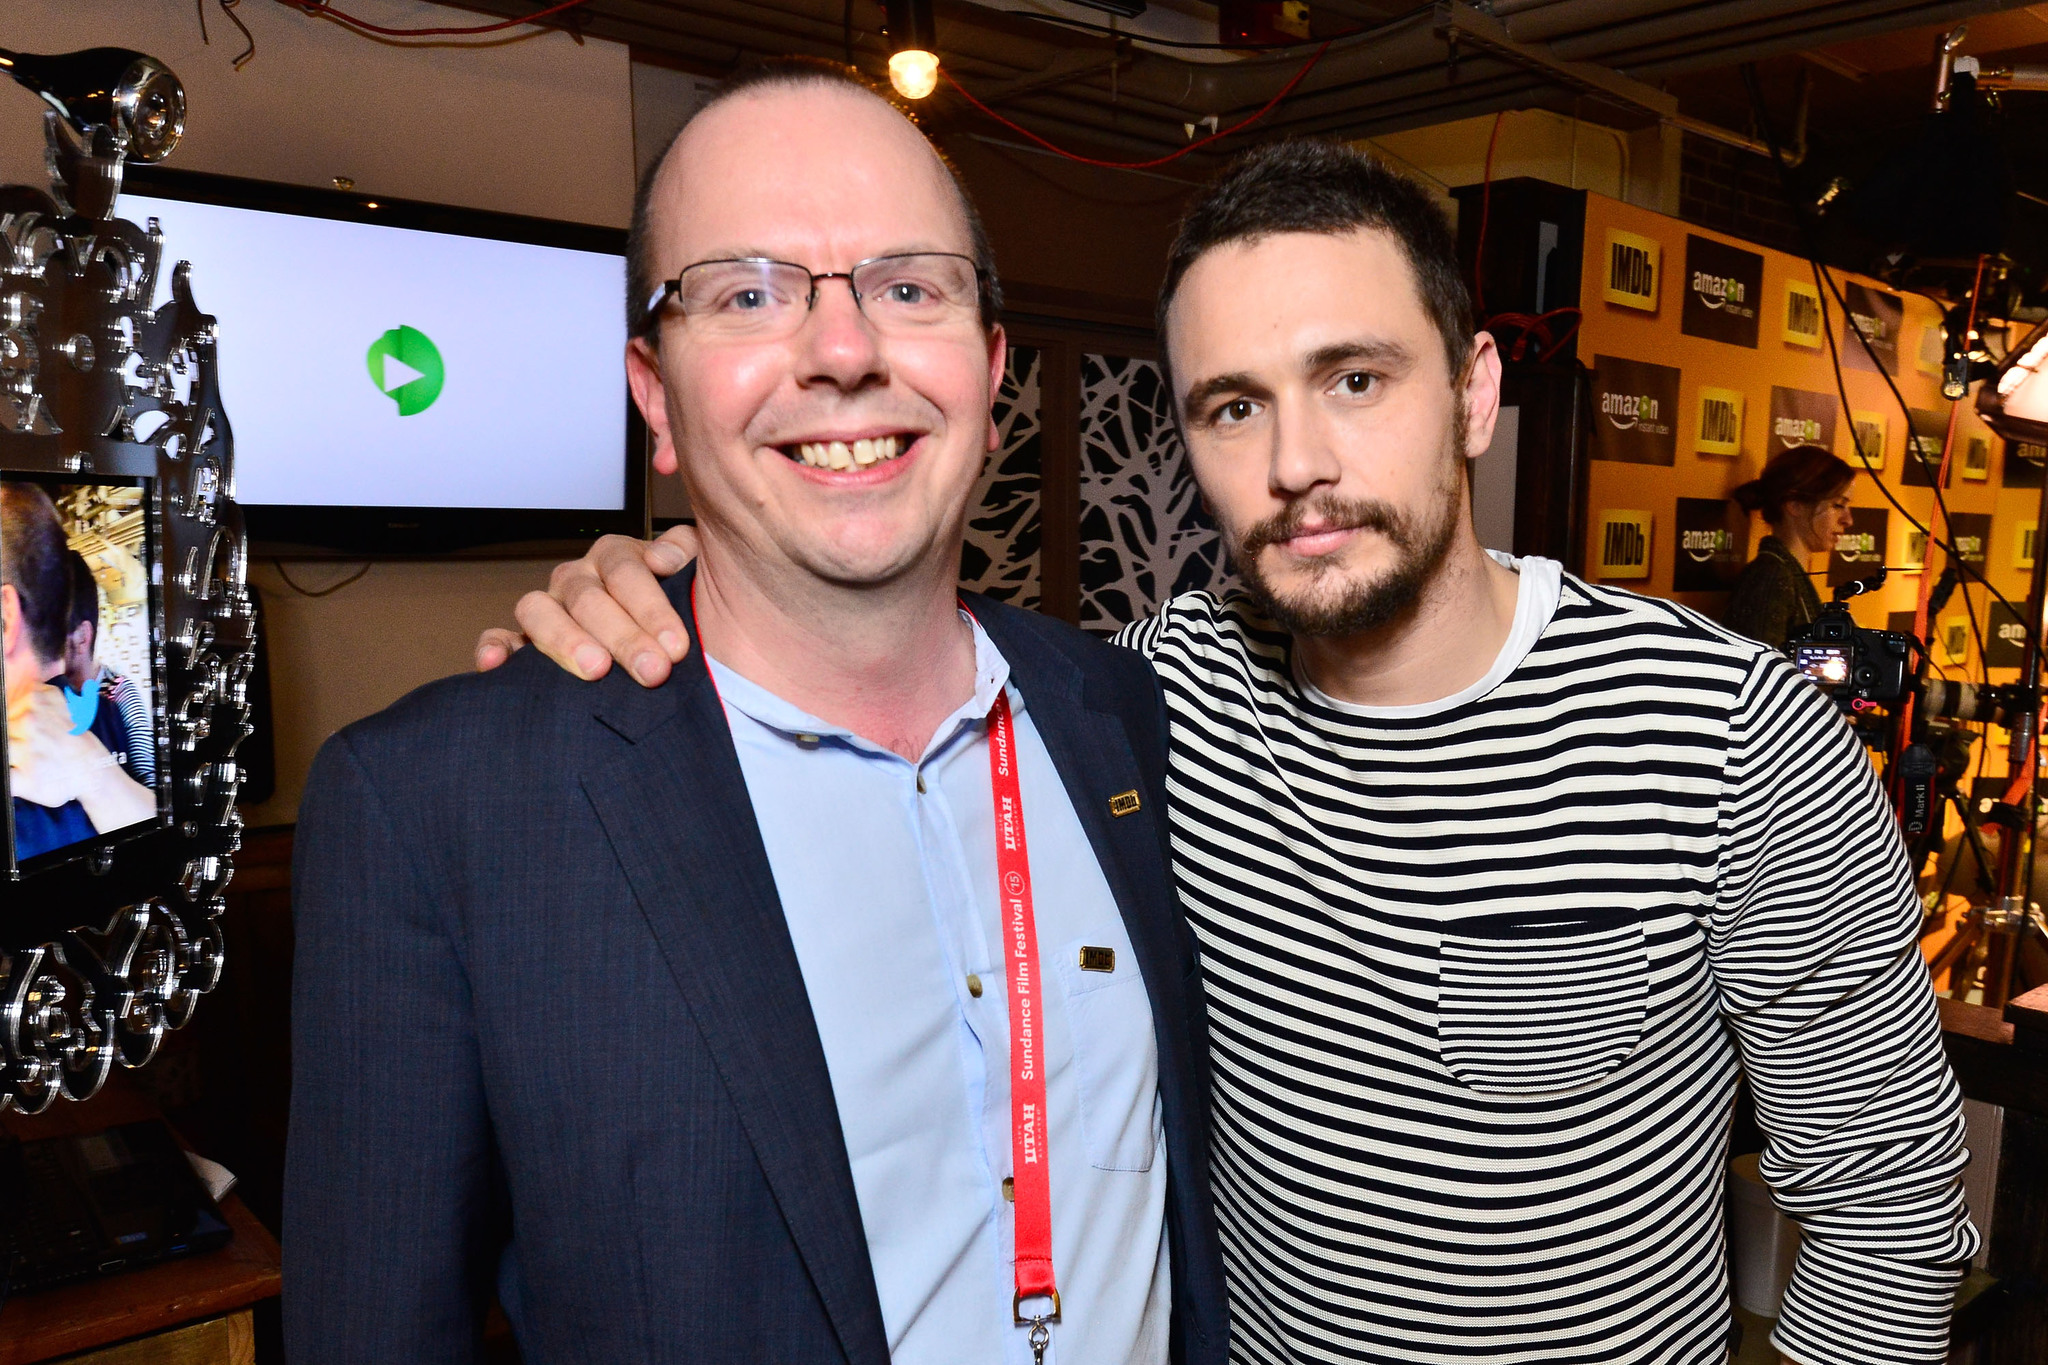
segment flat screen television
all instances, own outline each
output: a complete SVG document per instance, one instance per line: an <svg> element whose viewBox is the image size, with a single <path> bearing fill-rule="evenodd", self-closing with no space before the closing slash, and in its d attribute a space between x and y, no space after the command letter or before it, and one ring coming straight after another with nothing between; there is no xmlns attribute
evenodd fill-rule
<svg viewBox="0 0 2048 1365"><path fill-rule="evenodd" d="M582 542L604 532L644 533L645 434L626 392L623 366L625 233L619 230L204 174L130 166L118 210L133 222L159 221L166 241L159 298L168 295L171 262L190 261L196 302L219 320L219 384L235 440L235 484L252 542L269 551L303 548L363 555L418 555L513 543Z"/></svg>

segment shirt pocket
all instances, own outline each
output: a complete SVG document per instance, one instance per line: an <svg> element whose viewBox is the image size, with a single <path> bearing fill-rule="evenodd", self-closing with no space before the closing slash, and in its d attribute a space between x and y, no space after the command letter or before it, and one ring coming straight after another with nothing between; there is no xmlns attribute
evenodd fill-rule
<svg viewBox="0 0 2048 1365"><path fill-rule="evenodd" d="M1588 913L1497 915L1459 922L1442 933L1438 1033L1440 1060L1457 1079L1476 1092L1509 1095L1547 1094L1583 1089L1606 1079L1635 1050L1641 1038L1646 1010L1648 968L1640 914L1632 909Z"/></svg>
<svg viewBox="0 0 2048 1365"><path fill-rule="evenodd" d="M1149 996L1125 936L1121 934L1074 939L1060 949L1056 967L1064 990L1068 1027L1073 1046L1083 1128L1091 1165L1102 1170L1143 1172L1151 1170L1164 1126L1157 1077L1157 1050ZM1084 970L1080 965L1085 948L1094 959L1105 946L1113 953L1113 970Z"/></svg>

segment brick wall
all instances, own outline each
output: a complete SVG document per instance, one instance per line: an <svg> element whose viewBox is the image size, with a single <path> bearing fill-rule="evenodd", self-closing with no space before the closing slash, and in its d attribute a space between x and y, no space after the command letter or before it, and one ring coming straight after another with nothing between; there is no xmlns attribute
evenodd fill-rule
<svg viewBox="0 0 2048 1365"><path fill-rule="evenodd" d="M1768 158L1688 133L1682 138L1679 217L1684 221L1797 254L1802 250L1796 222L1784 201L1779 177Z"/></svg>

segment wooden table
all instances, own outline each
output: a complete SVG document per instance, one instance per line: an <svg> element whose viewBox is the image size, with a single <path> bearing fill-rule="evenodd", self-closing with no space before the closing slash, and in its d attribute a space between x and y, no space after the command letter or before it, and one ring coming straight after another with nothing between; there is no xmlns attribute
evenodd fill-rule
<svg viewBox="0 0 2048 1365"><path fill-rule="evenodd" d="M18 1365L69 1358L73 1365L254 1365L253 1304L279 1294L280 1256L277 1242L231 1192L220 1207L235 1236L227 1246L215 1252L172 1260L151 1268L109 1276L10 1299L0 1309L0 1365ZM62 1101L41 1116L5 1115L6 1128L22 1139L92 1132L128 1122L160 1117L153 1105L116 1075L98 1098L83 1104Z"/></svg>

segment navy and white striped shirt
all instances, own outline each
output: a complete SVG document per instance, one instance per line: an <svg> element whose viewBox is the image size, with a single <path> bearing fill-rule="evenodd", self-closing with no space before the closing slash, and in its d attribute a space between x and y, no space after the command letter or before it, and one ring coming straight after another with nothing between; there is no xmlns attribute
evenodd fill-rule
<svg viewBox="0 0 2048 1365"><path fill-rule="evenodd" d="M1941 1361L1953 1289L1978 1242L1963 1210L1961 1113L1916 940L1920 909L1900 841L1869 762L1829 702L1778 654L1671 603L1598 587L1524 560L1522 611L1537 615L1487 680L1439 704L1371 711L1322 699L1294 677L1289 640L1241 597L1181 596L1118 638L1152 657L1168 697L1176 875L1205 958L1214 1072L1214 1183L1234 1316L1234 1358L1250 1365L1317 1362L1720 1362L1730 1330L1722 1214L1729 1116L1738 1070L1747 1073L1768 1141L1762 1172L1806 1236L1775 1342L1802 1365Z"/></svg>

